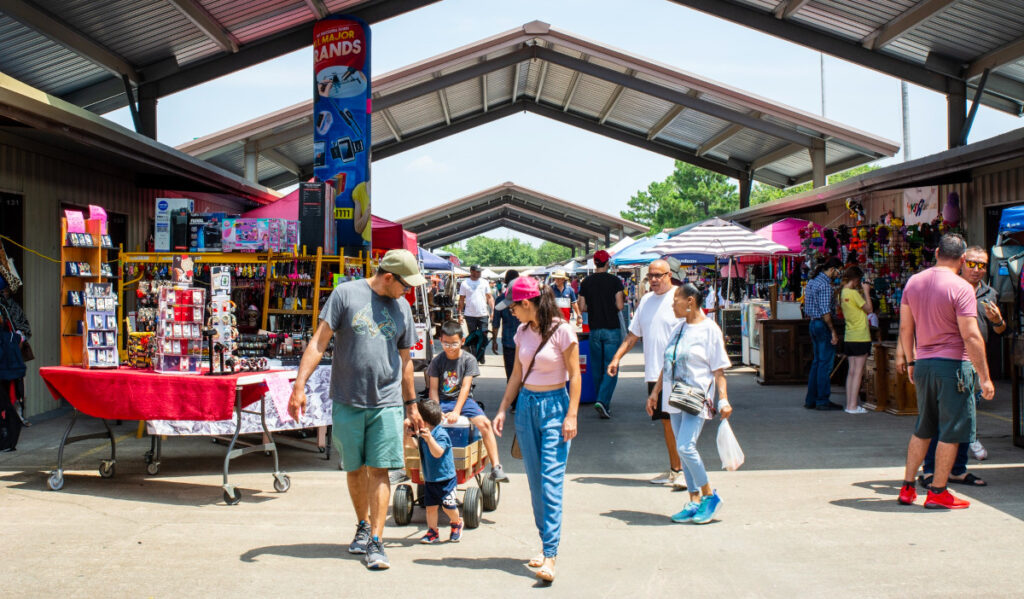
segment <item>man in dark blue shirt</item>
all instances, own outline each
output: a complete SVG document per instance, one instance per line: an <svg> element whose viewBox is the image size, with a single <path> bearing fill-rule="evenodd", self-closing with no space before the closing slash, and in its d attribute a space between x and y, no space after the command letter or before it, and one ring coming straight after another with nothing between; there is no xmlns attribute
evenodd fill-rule
<svg viewBox="0 0 1024 599"><path fill-rule="evenodd" d="M805 408L821 410L842 410L843 406L830 401L831 385L830 380L838 341L838 337L831 315L833 308L834 291L832 281L841 274L842 262L834 257L828 260L815 277L808 281L804 293L804 312L810 320L809 329L813 352L813 359L809 373L808 388L805 398Z"/></svg>
<svg viewBox="0 0 1024 599"><path fill-rule="evenodd" d="M512 281L520 275L515 269L506 271L504 279L505 283L503 293L498 296L492 318L492 330L494 335L492 339L492 350L496 355L498 351L498 336L500 332L506 380L510 379L515 364L515 342L514 337L521 322L513 314L505 295Z"/></svg>

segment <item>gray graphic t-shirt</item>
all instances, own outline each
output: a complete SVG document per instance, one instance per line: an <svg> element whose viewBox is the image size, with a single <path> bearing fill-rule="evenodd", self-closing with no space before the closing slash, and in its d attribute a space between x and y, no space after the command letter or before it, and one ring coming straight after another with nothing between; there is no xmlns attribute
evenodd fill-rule
<svg viewBox="0 0 1024 599"><path fill-rule="evenodd" d="M341 283L334 289L320 314L320 319L325 320L334 332L334 350L331 375L330 396L333 401L358 407L373 408L401 406L403 401L401 390L401 361L398 349L409 349L415 342L415 329L410 306L405 298L392 299L376 294L365 279Z"/></svg>
<svg viewBox="0 0 1024 599"><path fill-rule="evenodd" d="M464 379L467 376L478 377L480 373L477 360L469 352L462 350L458 359L454 360L449 359L446 353L442 352L433 359L428 368L428 377L437 377L439 381L438 389L440 402L457 401L458 397L461 392Z"/></svg>

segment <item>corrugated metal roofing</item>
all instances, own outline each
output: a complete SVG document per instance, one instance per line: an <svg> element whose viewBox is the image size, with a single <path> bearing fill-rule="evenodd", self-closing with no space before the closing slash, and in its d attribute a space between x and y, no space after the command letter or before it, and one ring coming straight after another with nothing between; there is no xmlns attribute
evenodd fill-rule
<svg viewBox="0 0 1024 599"><path fill-rule="evenodd" d="M375 78L371 133L375 160L412 148L499 116L527 110L737 178L750 177L777 186L792 185L812 178L810 146L825 143L827 172L892 155L899 149L895 143L626 52L535 22ZM181 150L205 157L222 153L231 155L230 165L218 159L217 164L241 174L244 160L238 142L263 137L267 130L295 128L303 142L288 139L273 148L301 167L299 174L283 174L278 170L257 173L261 183L273 187L286 186L312 175L312 107L309 101L179 146ZM796 143L792 152L774 155ZM484 106L484 79L488 106Z"/></svg>
<svg viewBox="0 0 1024 599"><path fill-rule="evenodd" d="M36 88L96 112L105 112L127 105L121 75L126 64L133 85L153 88L148 93L161 97L312 44L312 24L321 17L305 0L46 0L14 1L0 6L0 70ZM431 3L438 0L332 0L324 3L329 13L352 14L373 23ZM199 28L185 11L195 11L212 24L213 33ZM78 35L107 55L99 59L96 52L71 38Z"/></svg>
<svg viewBox="0 0 1024 599"><path fill-rule="evenodd" d="M897 77L945 94L957 84L966 82L972 96L985 67L991 67L991 72L981 100L987 105L1020 116L1024 106L1024 0L867 0L854 2L843 0L671 0L677 3L735 22ZM885 43L875 44L880 33Z"/></svg>

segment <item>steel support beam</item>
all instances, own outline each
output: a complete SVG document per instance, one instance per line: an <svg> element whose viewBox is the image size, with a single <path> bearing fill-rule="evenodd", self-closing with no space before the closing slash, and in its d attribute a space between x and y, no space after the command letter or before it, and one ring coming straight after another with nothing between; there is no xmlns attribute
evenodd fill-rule
<svg viewBox="0 0 1024 599"><path fill-rule="evenodd" d="M268 160L280 166L289 172L298 177L303 173L303 169L295 162L275 149L271 149L267 148L259 152L259 155L261 155Z"/></svg>
<svg viewBox="0 0 1024 599"><path fill-rule="evenodd" d="M772 14L732 0L671 0L676 3L789 41L848 61L945 94L947 76L933 72L919 65L867 49L861 45L789 20L776 19Z"/></svg>
<svg viewBox="0 0 1024 599"><path fill-rule="evenodd" d="M733 166L721 163L707 158L699 157L692 153L679 148L647 139L645 133L629 131L607 124L602 125L584 116L566 112L541 104L523 104L526 110L552 119L650 151L689 163L734 178L738 178L739 173L743 172L739 165Z"/></svg>
<svg viewBox="0 0 1024 599"><path fill-rule="evenodd" d="M664 129L670 125L674 119L686 109L680 105L675 105L651 128L647 135L648 140L654 140Z"/></svg>
<svg viewBox="0 0 1024 599"><path fill-rule="evenodd" d="M442 125L412 133L406 133L401 142L390 143L380 146L374 145L372 152L373 160L382 159L473 128L499 119L524 110L525 106L520 100L520 103L504 105L498 108L494 108L485 114L477 114L453 120L450 125Z"/></svg>
<svg viewBox="0 0 1024 599"><path fill-rule="evenodd" d="M534 100L536 102L540 102L542 95L543 88L546 80L546 76L549 64L546 60L541 66L541 70L539 74L537 91Z"/></svg>
<svg viewBox="0 0 1024 599"><path fill-rule="evenodd" d="M394 121L388 109L380 111L381 116L396 142L402 142L402 137L398 129L397 125ZM446 117L446 123L450 125L450 119Z"/></svg>
<svg viewBox="0 0 1024 599"><path fill-rule="evenodd" d="M749 207L753 181L753 173L747 173L738 180L739 184L739 208L742 209Z"/></svg>
<svg viewBox="0 0 1024 599"><path fill-rule="evenodd" d="M158 99L150 95L145 87L139 89L138 111L139 115L139 123L141 127L138 132L152 139L157 140L157 109Z"/></svg>
<svg viewBox="0 0 1024 599"><path fill-rule="evenodd" d="M827 183L826 167L827 168L825 141L821 140L815 142L809 151L812 167L812 188L824 187Z"/></svg>
<svg viewBox="0 0 1024 599"><path fill-rule="evenodd" d="M568 91L563 102L562 111L568 111L575 95L582 75L578 72L574 72L571 80Z"/></svg>
<svg viewBox="0 0 1024 599"><path fill-rule="evenodd" d="M517 64L534 56L534 47L525 47L514 52L492 59L477 63L465 68L432 78L426 81L374 99L373 104L374 110L386 109L446 88L487 74Z"/></svg>
<svg viewBox="0 0 1024 599"><path fill-rule="evenodd" d="M1020 38L1010 43L1000 47L975 59L968 67L965 75L968 80L979 76L987 69L991 70L1012 62L1014 62L1024 56L1024 38Z"/></svg>
<svg viewBox="0 0 1024 599"><path fill-rule="evenodd" d="M747 127L792 143L797 143L809 148L813 137L774 123L754 118L747 113L731 109L652 82L628 76L618 71L585 61L545 48L536 47L537 57L552 63L590 75L666 101L671 102L726 121L743 125Z"/></svg>
<svg viewBox="0 0 1024 599"><path fill-rule="evenodd" d="M948 148L952 148L961 146L961 139L960 135L963 130L966 123L966 84L962 81L957 81L951 80L949 87L946 93L947 101L947 140Z"/></svg>
<svg viewBox="0 0 1024 599"><path fill-rule="evenodd" d="M515 103L518 98L519 88L519 84L521 76L521 72L522 62L515 64L515 70L512 85L511 103ZM528 69L530 63L527 61Z"/></svg>
<svg viewBox="0 0 1024 599"><path fill-rule="evenodd" d="M487 73L481 74L481 88L482 100L483 112L487 112L489 107L488 86L488 78Z"/></svg>
<svg viewBox="0 0 1024 599"><path fill-rule="evenodd" d="M304 0L305 3L314 17L318 20L323 19L331 13L322 0Z"/></svg>
<svg viewBox="0 0 1024 599"><path fill-rule="evenodd" d="M607 120L618 103L625 88L621 85L617 85L603 109L600 115L598 123L603 125ZM627 71L627 75L632 76L633 70Z"/></svg>
<svg viewBox="0 0 1024 599"><path fill-rule="evenodd" d="M122 93L122 76L137 85L142 79L134 66L121 56L77 30L67 23L26 0L0 0L0 12L16 20L46 37L56 43L102 67L114 75L111 84L116 93Z"/></svg>
<svg viewBox="0 0 1024 599"><path fill-rule="evenodd" d="M166 0L187 18L208 38L218 45L222 51L229 53L238 52L238 41L200 4L194 0Z"/></svg>
<svg viewBox="0 0 1024 599"><path fill-rule="evenodd" d="M970 109L959 135L959 146L967 145L969 134L971 129L983 94L985 90L986 84L990 74L989 70L985 68L977 85L974 97Z"/></svg>
<svg viewBox="0 0 1024 599"><path fill-rule="evenodd" d="M861 43L866 49L877 50L887 45L896 39L924 22L957 0L922 0L864 38Z"/></svg>
<svg viewBox="0 0 1024 599"><path fill-rule="evenodd" d="M777 19L788 19L811 0L781 0L772 13Z"/></svg>
<svg viewBox="0 0 1024 599"><path fill-rule="evenodd" d="M734 124L726 127L706 141L697 148L696 155L702 156L710 152L730 139L745 129L744 125ZM762 113L756 111L749 114L756 118L761 118Z"/></svg>
<svg viewBox="0 0 1024 599"><path fill-rule="evenodd" d="M309 46L313 36L314 21L312 20L278 34L241 46L236 53L221 55L183 65L179 65L172 59L144 66L139 71L149 85L153 85L157 97L163 97L220 77ZM88 108L101 103L105 110L111 110L125 106L126 102L119 76L86 87L66 95L64 99L74 104ZM371 24L432 4L439 0L371 0L347 12ZM24 4L13 0L2 0L0 11L9 13L7 6Z"/></svg>
<svg viewBox="0 0 1024 599"><path fill-rule="evenodd" d="M787 157L802 150L810 149L800 144L789 144L759 157L752 162L749 169L754 172L772 163Z"/></svg>
<svg viewBox="0 0 1024 599"><path fill-rule="evenodd" d="M245 179L258 184L258 165L259 153L258 149L254 143L247 143L244 149L243 162L244 171L243 175Z"/></svg>

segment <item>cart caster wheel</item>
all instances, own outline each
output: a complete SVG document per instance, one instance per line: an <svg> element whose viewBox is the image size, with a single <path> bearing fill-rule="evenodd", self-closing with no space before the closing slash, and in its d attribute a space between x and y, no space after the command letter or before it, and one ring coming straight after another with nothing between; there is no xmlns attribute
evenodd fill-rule
<svg viewBox="0 0 1024 599"><path fill-rule="evenodd" d="M482 505L480 487L471 486L466 489L463 504L463 515L466 527L473 530L479 526L482 514Z"/></svg>
<svg viewBox="0 0 1024 599"><path fill-rule="evenodd" d="M274 474L274 481L273 485L275 490L280 493L286 493L290 488L290 477L286 474Z"/></svg>
<svg viewBox="0 0 1024 599"><path fill-rule="evenodd" d="M484 476L482 486L481 484L482 506L484 511L493 511L497 509L500 499L500 485L494 479L489 476Z"/></svg>
<svg viewBox="0 0 1024 599"><path fill-rule="evenodd" d="M50 489L54 491L58 491L62 489L64 485L64 480L62 471L52 471L47 481Z"/></svg>
<svg viewBox="0 0 1024 599"><path fill-rule="evenodd" d="M318 447L319 453L323 454L326 453L326 447L324 446L320 446L322 447Z"/></svg>
<svg viewBox="0 0 1024 599"><path fill-rule="evenodd" d="M149 475L158 475L160 467L160 462L148 462L146 468L146 470Z"/></svg>
<svg viewBox="0 0 1024 599"><path fill-rule="evenodd" d="M414 502L412 488L408 485L402 484L395 489L392 512L395 524L399 526L404 526L410 524L413 513L413 506Z"/></svg>
<svg viewBox="0 0 1024 599"><path fill-rule="evenodd" d="M239 503L241 498L241 491L231 485L225 485L223 496L224 500L227 505L235 505Z"/></svg>
<svg viewBox="0 0 1024 599"><path fill-rule="evenodd" d="M154 453L151 451L147 451L144 455L144 461L147 465L152 463L154 458Z"/></svg>
<svg viewBox="0 0 1024 599"><path fill-rule="evenodd" d="M216 445L219 444L219 439L215 438L211 438L211 440L212 444Z"/></svg>
<svg viewBox="0 0 1024 599"><path fill-rule="evenodd" d="M105 460L101 462L99 470L101 477L106 478L110 478L114 477L116 464L113 460Z"/></svg>

